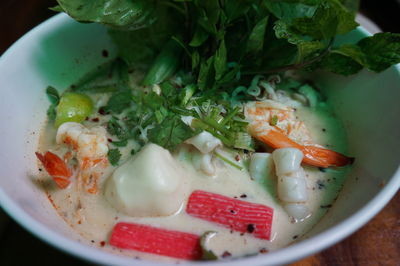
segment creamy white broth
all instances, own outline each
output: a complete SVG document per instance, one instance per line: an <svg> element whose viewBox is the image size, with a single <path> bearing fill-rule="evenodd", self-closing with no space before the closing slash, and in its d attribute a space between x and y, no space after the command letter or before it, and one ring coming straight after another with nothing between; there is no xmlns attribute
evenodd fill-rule
<svg viewBox="0 0 400 266"><path fill-rule="evenodd" d="M85 193L77 180L73 180L71 185L66 189L52 189L47 191L62 218L91 244L98 246L100 242L103 249L135 257L175 261L175 259L129 250L120 250L107 244L113 226L118 222L129 222L145 224L163 228L193 233L199 235L207 231L215 231L219 233L208 243L212 250L219 256L227 252L233 257L237 257L271 251L284 247L299 239L316 224L329 207L340 188L345 171L337 170L322 172L316 167L305 167L309 199L307 203L312 215L303 221L295 223L287 214L276 197L276 176L272 175L266 180L259 182L252 180L246 169L239 170L217 159L216 176L208 176L193 167L190 158L190 152L193 147L185 144L181 146L180 150L174 153L174 157L185 173L185 181L190 187L183 205L178 212L171 216L138 218L128 216L113 208L104 196L104 188L107 179L116 168L111 166L105 169L99 184L100 192L96 194ZM242 200L266 205L274 209L271 237L271 241L255 238L249 233L242 234L212 223L195 218L185 213L185 205L190 192L198 189L215 193ZM337 120L324 110L306 108L297 108L296 114L300 120L304 121L316 143L327 145L332 149L340 151L345 150L344 134ZM61 155L66 151L66 147L55 144L55 130L49 125L42 135L42 142L40 150L49 150ZM104 124L107 120L107 116L99 116L95 114L83 123L88 127ZM120 149L123 156L120 164L129 159L131 148L138 146L133 140L128 146Z"/></svg>

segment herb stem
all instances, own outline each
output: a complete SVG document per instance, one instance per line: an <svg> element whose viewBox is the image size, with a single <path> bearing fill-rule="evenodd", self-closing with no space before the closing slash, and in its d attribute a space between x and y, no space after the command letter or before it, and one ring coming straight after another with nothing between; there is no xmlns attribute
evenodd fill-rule
<svg viewBox="0 0 400 266"><path fill-rule="evenodd" d="M226 163L238 169L239 170L243 170L243 167L236 164L231 161L217 152L215 152L213 153L217 156L216 157L220 159Z"/></svg>

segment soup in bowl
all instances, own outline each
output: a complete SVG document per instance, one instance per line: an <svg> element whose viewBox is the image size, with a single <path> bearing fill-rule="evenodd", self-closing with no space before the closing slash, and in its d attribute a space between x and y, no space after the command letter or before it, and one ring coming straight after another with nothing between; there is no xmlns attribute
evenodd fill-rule
<svg viewBox="0 0 400 266"><path fill-rule="evenodd" d="M104 27L94 24L80 24L63 15L58 15L37 27L12 46L2 57L0 61L2 88L1 115L3 119L1 164L3 171L0 194L1 206L23 226L43 240L65 251L95 263L126 265L132 264L145 265L160 261L197 258L208 250L222 261L207 261L206 264L238 264L248 263L258 265L287 263L321 250L344 238L364 224L384 206L400 186L400 178L397 172L400 155L397 151L399 130L392 125L400 111L396 101L400 93L396 88L400 78L398 67L393 67L379 74L364 71L348 77L319 73L313 75L313 83L299 82L295 75L265 77L272 89L266 98L248 101L238 107L245 116L245 122L254 126L253 135L263 143L263 134L258 133L259 127L277 127L276 133L293 126L291 139L296 141L296 145L268 148L264 144L275 145L267 140L260 147L246 148L249 152L232 153L224 143L202 127L171 151L157 144L139 144L130 140L122 148L119 136L111 134L106 128L113 114L111 109L102 114L100 110L111 96L106 92L81 95L79 91L71 91L68 97L78 97L79 106L89 105L95 112L79 123L73 121L49 122L46 115L49 105L44 89L49 86L60 89L69 88L103 66L107 66L117 53ZM146 237L162 246L172 245L175 241L185 243L175 257L148 254L139 248L122 248L142 241ZM50 151L64 162L67 152L73 152L75 167L69 162L65 175L55 174L52 179L45 154ZM305 161L309 137L320 145L315 147L333 152L334 160L326 164L318 160ZM96 142L108 147L104 150L97 146L100 155L91 161L90 172L85 174L84 160L85 138L96 136ZM356 41L368 34L361 27L336 41ZM129 80L134 87L140 87L138 80L144 75L139 68L130 73ZM119 150L120 156L114 165L109 155L110 150ZM286 80L291 80L298 90L294 92L285 88ZM125 237L133 232L145 234L133 240ZM290 158L290 170L280 161L282 157ZM222 119L227 119L227 113L218 105ZM294 181L296 189L287 189L287 182ZM102 155L107 159L107 164L100 170ZM157 87L151 87L146 94L157 93ZM204 247L198 243L202 238L209 241ZM119 124L125 123L124 116L117 116ZM207 214L210 205L218 214ZM97 184L92 177L97 170L99 176ZM59 101L68 102L65 92ZM253 211L260 215L255 218L247 213ZM86 193L78 197L78 189ZM308 90L311 94L297 92ZM232 106L238 103L229 101Z"/></svg>

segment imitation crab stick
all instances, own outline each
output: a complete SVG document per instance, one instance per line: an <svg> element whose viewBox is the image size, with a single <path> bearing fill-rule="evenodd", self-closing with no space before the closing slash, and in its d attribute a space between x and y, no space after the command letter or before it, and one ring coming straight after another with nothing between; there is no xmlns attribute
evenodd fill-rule
<svg viewBox="0 0 400 266"><path fill-rule="evenodd" d="M70 169L69 169L64 161L54 153L48 151L43 156L41 153L37 152L35 153L38 159L40 160L48 174L51 176L59 188L63 189L67 187L70 183L69 179L72 175L72 173Z"/></svg>
<svg viewBox="0 0 400 266"><path fill-rule="evenodd" d="M328 167L335 166L339 167L344 166L350 164L354 161L354 158L348 157L340 153L327 149L319 147L307 145L301 145L292 140L288 136L278 131L274 130L270 130L264 134L258 134L256 138L275 149L282 148L296 148L302 151L304 155L303 163L314 166L326 168Z"/></svg>
<svg viewBox="0 0 400 266"><path fill-rule="evenodd" d="M111 234L110 245L124 249L128 249L177 258L189 260L197 260L201 258L202 254L200 243L200 237L190 233L168 230L140 224L128 223L121 222L116 224Z"/></svg>
<svg viewBox="0 0 400 266"><path fill-rule="evenodd" d="M267 206L230 198L225 196L204 191L196 190L190 195L186 210L189 215L205 220L219 224L223 226L242 233L251 233L255 237L270 240L273 214L273 209Z"/></svg>

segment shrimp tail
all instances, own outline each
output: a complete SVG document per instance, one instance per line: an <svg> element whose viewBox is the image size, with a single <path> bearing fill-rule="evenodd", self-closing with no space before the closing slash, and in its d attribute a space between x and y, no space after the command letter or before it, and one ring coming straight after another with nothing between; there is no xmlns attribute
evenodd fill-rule
<svg viewBox="0 0 400 266"><path fill-rule="evenodd" d="M318 167L327 168L333 166L339 167L354 163L354 158L346 156L340 153L327 149L314 146L305 146L301 145L294 141L284 134L278 131L274 130L270 130L265 134L260 134L256 137L262 142L275 149L282 148L296 148L302 151L304 155L303 163L314 166Z"/></svg>
<svg viewBox="0 0 400 266"><path fill-rule="evenodd" d="M48 174L50 175L58 187L62 189L66 188L70 183L69 179L72 175L72 171L68 168L66 164L60 157L53 153L48 151L44 155L38 152L34 152L39 160L40 160Z"/></svg>
<svg viewBox="0 0 400 266"><path fill-rule="evenodd" d="M354 158L346 156L340 153L327 149L314 146L303 146L302 151L304 155L303 162L306 164L319 167L326 168L331 166L340 167L345 166L354 162Z"/></svg>

